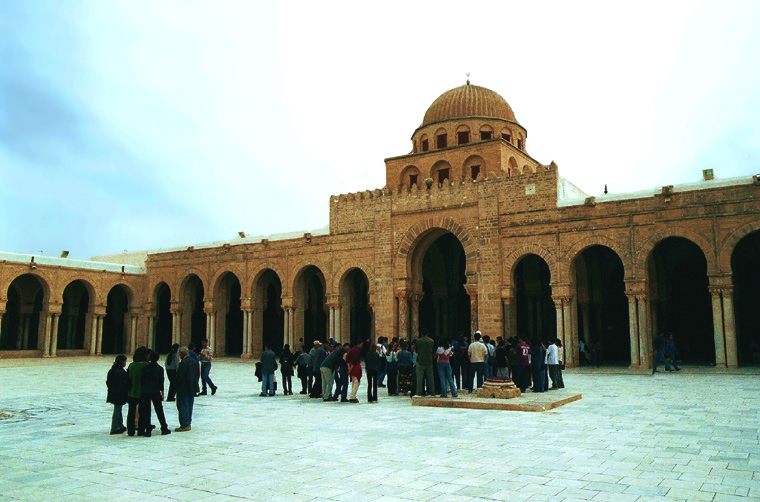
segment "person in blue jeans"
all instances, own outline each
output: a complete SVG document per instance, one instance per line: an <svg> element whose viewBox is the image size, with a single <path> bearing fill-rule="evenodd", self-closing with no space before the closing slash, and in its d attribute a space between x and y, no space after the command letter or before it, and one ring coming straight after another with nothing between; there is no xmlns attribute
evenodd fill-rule
<svg viewBox="0 0 760 502"><path fill-rule="evenodd" d="M175 432L185 432L191 430L192 417L192 413L194 402L194 398L198 391L198 382L199 372L198 363L189 356L189 351L187 347L180 347L178 351L180 362L178 366L176 380L176 404L178 411L179 427L175 429Z"/></svg>
<svg viewBox="0 0 760 502"><path fill-rule="evenodd" d="M446 340L436 349L436 363L440 385L440 397L444 398L448 397L448 393L450 390L452 398L456 398L458 394L456 385L454 381L452 369L450 362L453 356L453 352L448 341Z"/></svg>
<svg viewBox="0 0 760 502"><path fill-rule="evenodd" d="M266 345L265 349L261 357L261 363L262 385L260 396L262 397L269 396L274 396L275 393L274 388L274 374L277 367L275 353Z"/></svg>

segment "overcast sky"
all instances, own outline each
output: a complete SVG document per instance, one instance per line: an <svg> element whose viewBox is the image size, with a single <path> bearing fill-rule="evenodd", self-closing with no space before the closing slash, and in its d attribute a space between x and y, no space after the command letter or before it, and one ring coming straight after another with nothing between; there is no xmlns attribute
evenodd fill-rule
<svg viewBox="0 0 760 502"><path fill-rule="evenodd" d="M700 180L702 168L712 167L720 178L760 173L760 2L631 2L624 8L617 2L315 2L67 1L7 0L0 2L0 250L53 254L69 248L72 258L233 238L239 230L259 234L315 229L327 225L329 195L383 187L385 158L410 152L410 137L430 103L443 92L464 83L468 71L473 83L493 89L507 100L528 132L527 151L541 163L558 162L561 174L592 195L602 192L605 182L613 193Z"/></svg>

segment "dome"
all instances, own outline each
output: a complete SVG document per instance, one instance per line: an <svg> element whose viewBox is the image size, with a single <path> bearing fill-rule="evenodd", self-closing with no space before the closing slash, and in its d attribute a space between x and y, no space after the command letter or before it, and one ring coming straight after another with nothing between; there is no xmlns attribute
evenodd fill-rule
<svg viewBox="0 0 760 502"><path fill-rule="evenodd" d="M502 119L517 122L514 113L509 105L500 95L493 91L483 87L472 85L468 83L464 85L447 91L439 96L430 106L426 112L421 127L433 123L457 118L472 117L484 117Z"/></svg>

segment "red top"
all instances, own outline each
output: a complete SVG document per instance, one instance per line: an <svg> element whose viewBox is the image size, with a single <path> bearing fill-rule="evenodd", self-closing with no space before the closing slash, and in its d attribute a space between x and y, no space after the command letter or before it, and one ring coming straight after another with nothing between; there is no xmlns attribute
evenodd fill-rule
<svg viewBox="0 0 760 502"><path fill-rule="evenodd" d="M530 362L529 361L530 348L529 345L522 341L519 341L516 346L517 364L521 366L529 366Z"/></svg>
<svg viewBox="0 0 760 502"><path fill-rule="evenodd" d="M347 357L347 362L349 366L349 377L361 378L362 374L361 359L361 352L358 347L354 347L348 352Z"/></svg>

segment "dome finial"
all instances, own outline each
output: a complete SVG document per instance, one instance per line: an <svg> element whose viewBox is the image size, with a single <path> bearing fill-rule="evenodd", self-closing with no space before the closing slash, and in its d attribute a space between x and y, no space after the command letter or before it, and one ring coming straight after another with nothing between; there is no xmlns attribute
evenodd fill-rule
<svg viewBox="0 0 760 502"><path fill-rule="evenodd" d="M467 77L466 81L466 85L470 85L470 81L469 76L470 78L470 73L468 73L470 72L466 73L466 77Z"/></svg>

